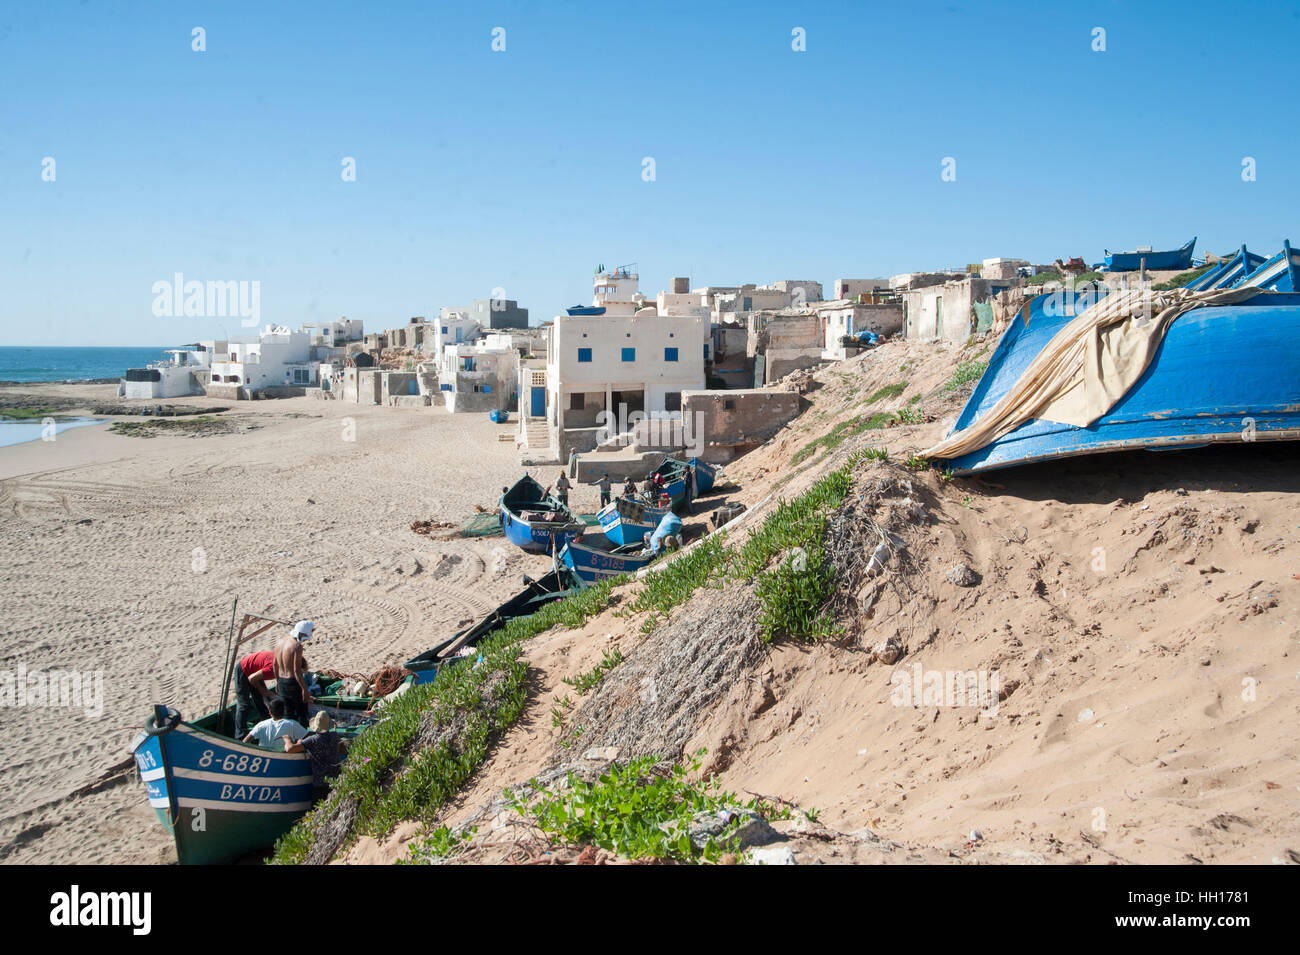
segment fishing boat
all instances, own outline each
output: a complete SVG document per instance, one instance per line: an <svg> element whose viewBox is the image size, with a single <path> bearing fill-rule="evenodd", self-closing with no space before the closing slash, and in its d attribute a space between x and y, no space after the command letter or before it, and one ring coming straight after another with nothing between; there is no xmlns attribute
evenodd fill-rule
<svg viewBox="0 0 1300 955"><path fill-rule="evenodd" d="M187 722L176 709L158 705L131 747L151 807L175 842L178 860L181 864L220 864L273 844L312 806L313 780L310 760L306 753L284 753L233 739L234 705ZM334 729L346 738L353 738L374 720L368 714L369 698L324 697L317 700L336 719Z"/></svg>
<svg viewBox="0 0 1300 955"><path fill-rule="evenodd" d="M697 458L691 458L685 461L666 456L652 474L662 476L661 493L667 495L670 506L675 507L684 501L686 496L686 477L688 471L694 471L696 482L696 496L708 493L714 486L718 470Z"/></svg>
<svg viewBox="0 0 1300 955"><path fill-rule="evenodd" d="M1111 271L1137 271L1143 267L1143 260L1148 271L1187 270L1191 266L1196 239L1195 237L1178 249L1167 251L1149 251L1118 252L1112 253L1106 250L1104 259L1106 267Z"/></svg>
<svg viewBox="0 0 1300 955"><path fill-rule="evenodd" d="M558 552L568 541L581 534L586 525L527 473L514 486L505 489L499 504L503 531L508 540L524 550L548 554Z"/></svg>
<svg viewBox="0 0 1300 955"><path fill-rule="evenodd" d="M607 311L606 307L593 305L594 306L579 306L568 307L566 311L569 316L597 316L604 315Z"/></svg>
<svg viewBox="0 0 1300 955"><path fill-rule="evenodd" d="M1189 448L1213 443L1300 439L1300 293L1254 290L1243 283L1233 304L1211 304L1186 310L1169 323L1145 370L1111 408L1085 428L1033 417L979 449L955 456L937 454L955 474L967 474L1027 463L1117 450ZM1011 322L945 443L986 416L1020 379L1023 372L1060 330L1094 301L1091 293L1037 296L1024 314Z"/></svg>
<svg viewBox="0 0 1300 955"><path fill-rule="evenodd" d="M651 506L639 500L618 497L599 511L597 517L605 537L616 546L638 544L657 527L663 516L669 512L669 508Z"/></svg>
<svg viewBox="0 0 1300 955"><path fill-rule="evenodd" d="M561 552L559 559L587 585L597 583L605 579L635 572L645 566L653 559L653 555L643 552L645 548L641 542L618 546L614 546L606 539L604 548L579 540L570 541Z"/></svg>
<svg viewBox="0 0 1300 955"><path fill-rule="evenodd" d="M1244 244L1235 256L1218 264L1212 269L1187 285L1187 289L1200 290L1241 287L1252 287L1274 291L1293 292L1300 291L1300 253L1292 248L1288 240L1284 240L1282 250L1270 258L1250 253Z"/></svg>
<svg viewBox="0 0 1300 955"><path fill-rule="evenodd" d="M245 613L236 641L232 622L220 707L198 719L187 722L176 709L158 704L130 747L150 804L175 843L179 863L185 864L219 864L271 845L312 807L313 781L310 759L306 753L285 753L236 740L235 705L228 702L233 670L241 646L283 621ZM351 740L375 721L370 698L323 694L313 703L331 714L335 731ZM252 624L258 625L254 633L245 633Z"/></svg>
<svg viewBox="0 0 1300 955"><path fill-rule="evenodd" d="M1233 287L1266 261L1263 256L1252 253L1243 245L1238 253L1228 259L1220 261L1200 276L1188 283L1185 287L1192 291L1203 291L1208 289Z"/></svg>
<svg viewBox="0 0 1300 955"><path fill-rule="evenodd" d="M514 619L529 616L548 604L582 590L583 583L573 571L566 567L558 567L542 577L535 579L524 576L524 589L487 614L472 626L460 631L432 648L405 662L403 666L414 673L416 685L431 682L439 670L465 657L464 651Z"/></svg>

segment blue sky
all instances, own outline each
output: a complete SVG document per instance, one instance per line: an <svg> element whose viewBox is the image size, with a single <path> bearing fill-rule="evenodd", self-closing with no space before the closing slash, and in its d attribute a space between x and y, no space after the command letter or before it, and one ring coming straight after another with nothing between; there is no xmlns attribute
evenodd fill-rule
<svg viewBox="0 0 1300 955"><path fill-rule="evenodd" d="M593 267L637 262L648 295L683 273L699 285L813 278L871 277L1003 256L1101 259L1103 248L1174 247L1197 234L1197 252L1230 250L1244 241L1263 254L1300 239L1293 73L1300 44L1300 4L1252 4L1249 13L1221 3L905 4L99 3L5 4L0 21L0 344L162 345L244 332L237 319L154 317L152 285L181 271L187 280L260 281L262 319L290 324L348 316L375 330L503 289L540 321L589 296ZM356 158L356 182L341 181L342 158ZM1242 182L1242 157L1255 158L1257 181ZM206 29L206 52L190 49L194 26ZM941 181L943 157L956 159L956 181ZM493 27L505 27L506 51L491 50ZM56 181L41 181L43 157L55 158ZM793 28L806 30L806 51L791 50ZM1093 28L1105 28L1106 52L1093 52ZM641 179L645 156L655 158L655 182Z"/></svg>

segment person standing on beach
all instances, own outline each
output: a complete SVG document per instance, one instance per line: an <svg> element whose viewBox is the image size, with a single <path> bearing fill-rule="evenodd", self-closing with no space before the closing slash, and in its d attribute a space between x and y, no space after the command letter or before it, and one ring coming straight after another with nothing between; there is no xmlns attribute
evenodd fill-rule
<svg viewBox="0 0 1300 955"><path fill-rule="evenodd" d="M629 500L634 499L637 493L636 485L634 480L631 476L627 477L623 490L622 496Z"/></svg>
<svg viewBox="0 0 1300 955"><path fill-rule="evenodd" d="M296 624L292 633L278 641L274 653L274 668L278 696L284 701L285 710L289 717L304 725L308 718L308 707L312 699L305 682L304 674L302 642L309 639L314 629L314 623L304 620Z"/></svg>
<svg viewBox="0 0 1300 955"><path fill-rule="evenodd" d="M259 651L245 655L239 660L235 671L236 695L235 723L237 738L244 738L253 722L251 714L256 713L259 721L269 718L267 702L273 695L266 682L274 676L274 653L270 651Z"/></svg>
<svg viewBox="0 0 1300 955"><path fill-rule="evenodd" d="M609 504L611 499L611 483L607 472L598 482L591 482L600 488L600 506L603 507Z"/></svg>
<svg viewBox="0 0 1300 955"><path fill-rule="evenodd" d="M555 485L558 501L567 508L568 505L568 496L571 484L565 473L561 472Z"/></svg>

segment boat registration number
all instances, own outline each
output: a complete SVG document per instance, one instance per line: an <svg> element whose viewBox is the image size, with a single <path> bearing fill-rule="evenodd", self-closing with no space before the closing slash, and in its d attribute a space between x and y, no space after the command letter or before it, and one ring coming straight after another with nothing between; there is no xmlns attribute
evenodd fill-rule
<svg viewBox="0 0 1300 955"><path fill-rule="evenodd" d="M271 761L268 757L252 756L245 754L229 754L217 763L213 749L208 749L203 752L198 762L199 768L208 768L216 764L224 771L241 773L245 772L255 774L259 772L266 773L269 769Z"/></svg>

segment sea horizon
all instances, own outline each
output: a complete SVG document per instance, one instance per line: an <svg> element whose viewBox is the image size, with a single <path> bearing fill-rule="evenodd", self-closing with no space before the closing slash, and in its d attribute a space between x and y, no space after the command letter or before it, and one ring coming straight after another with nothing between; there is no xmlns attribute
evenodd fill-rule
<svg viewBox="0 0 1300 955"><path fill-rule="evenodd" d="M108 378L120 378L130 367L140 367L162 358L164 350L175 345L139 346L12 346L0 346L0 381L25 383L34 382L90 381Z"/></svg>

